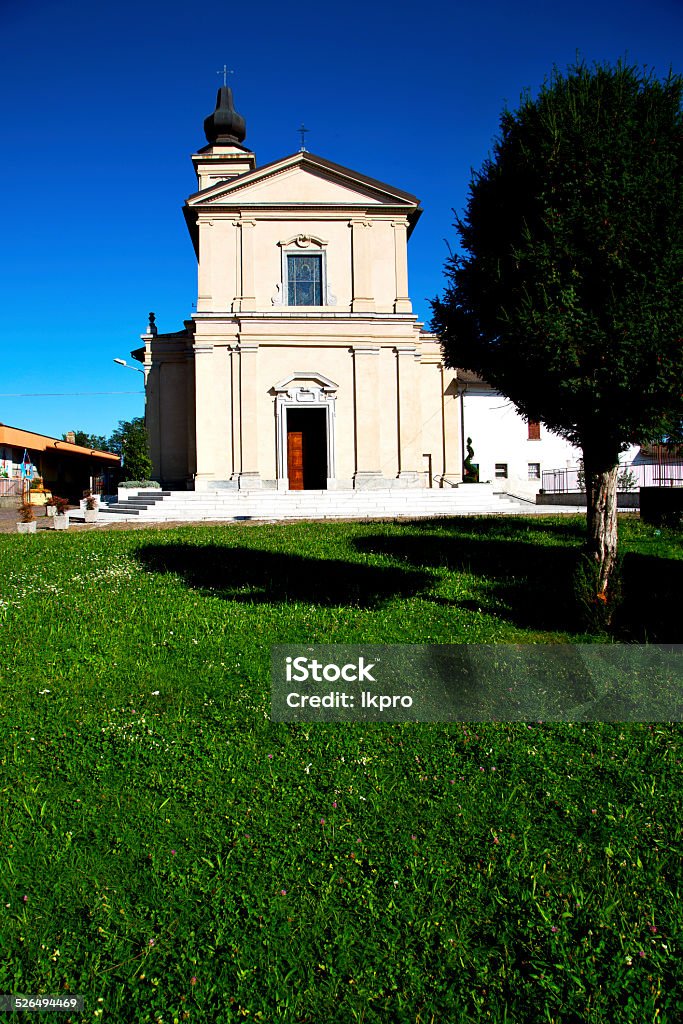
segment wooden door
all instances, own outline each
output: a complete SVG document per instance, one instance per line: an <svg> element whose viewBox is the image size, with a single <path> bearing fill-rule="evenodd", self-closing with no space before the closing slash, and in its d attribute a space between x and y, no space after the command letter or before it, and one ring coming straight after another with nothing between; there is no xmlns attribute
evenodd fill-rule
<svg viewBox="0 0 683 1024"><path fill-rule="evenodd" d="M304 489L303 456L303 431L288 431L287 436L287 458L289 485L289 489L300 490Z"/></svg>

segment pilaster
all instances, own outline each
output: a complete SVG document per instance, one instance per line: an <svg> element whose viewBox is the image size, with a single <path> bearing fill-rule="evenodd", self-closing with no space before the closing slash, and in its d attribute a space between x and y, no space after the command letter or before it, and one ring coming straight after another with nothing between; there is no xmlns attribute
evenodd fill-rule
<svg viewBox="0 0 683 1024"><path fill-rule="evenodd" d="M447 372L442 364L440 368L441 382L443 438L443 464L442 487L455 486L462 482L462 461L463 457L462 444L461 399L455 374Z"/></svg>
<svg viewBox="0 0 683 1024"><path fill-rule="evenodd" d="M239 367L240 419L242 426L240 441L240 465L238 483L239 489L249 489L260 488L262 484L258 466L258 409L257 394L258 344L254 342L239 342Z"/></svg>
<svg viewBox="0 0 683 1024"><path fill-rule="evenodd" d="M371 236L372 220L353 220L350 222L352 230L352 301L351 308L353 312L373 312L375 308L372 286L372 240Z"/></svg>
<svg viewBox="0 0 683 1024"><path fill-rule="evenodd" d="M204 219L200 217L198 221L199 243L198 278L198 289L197 312L211 311L213 307L213 301L211 275L213 260L212 247L213 221L209 219Z"/></svg>
<svg viewBox="0 0 683 1024"><path fill-rule="evenodd" d="M214 347L210 341L202 339L194 344L195 384L195 425L196 461L195 490L206 490L215 476L214 449L213 403L211 399L213 392L216 373Z"/></svg>
<svg viewBox="0 0 683 1024"><path fill-rule="evenodd" d="M422 440L420 391L418 375L419 371L419 354L415 345L396 345L397 379L399 458L399 469L398 480L408 486L418 486L421 481L420 471L422 459L421 444Z"/></svg>
<svg viewBox="0 0 683 1024"><path fill-rule="evenodd" d="M235 308L239 311L254 311L256 307L254 280L254 238L255 220L240 220L240 251L241 255L240 266L241 294L235 299Z"/></svg>
<svg viewBox="0 0 683 1024"><path fill-rule="evenodd" d="M394 305L394 312L401 313L412 313L412 306L408 292L407 231L407 220L393 221L394 235L395 267L396 283L396 297Z"/></svg>
<svg viewBox="0 0 683 1024"><path fill-rule="evenodd" d="M355 345L353 349L354 369L354 409L356 470L354 476L354 486L360 489L379 488L386 485L382 477L379 463L380 441L379 390L379 347L369 344Z"/></svg>

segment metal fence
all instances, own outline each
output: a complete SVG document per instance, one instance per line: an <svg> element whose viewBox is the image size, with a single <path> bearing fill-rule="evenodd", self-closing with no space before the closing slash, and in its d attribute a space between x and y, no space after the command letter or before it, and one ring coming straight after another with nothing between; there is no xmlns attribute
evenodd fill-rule
<svg viewBox="0 0 683 1024"><path fill-rule="evenodd" d="M30 483L27 479L17 478L0 478L0 497L5 497L10 496L21 497L30 487Z"/></svg>
<svg viewBox="0 0 683 1024"><path fill-rule="evenodd" d="M621 464L617 480L617 490L623 492L635 491L642 487L683 487L683 459L664 459L654 463L640 463L634 462ZM545 493L585 493L585 483L583 477L583 471L579 468L568 468L545 471L542 472L542 488Z"/></svg>
<svg viewBox="0 0 683 1024"><path fill-rule="evenodd" d="M28 479L20 478L4 478L0 477L0 497L18 497L27 496L30 489L31 483ZM114 492L116 488L114 483L105 475L91 476L91 487L89 488L93 494L99 495ZM44 486L49 487L49 483Z"/></svg>

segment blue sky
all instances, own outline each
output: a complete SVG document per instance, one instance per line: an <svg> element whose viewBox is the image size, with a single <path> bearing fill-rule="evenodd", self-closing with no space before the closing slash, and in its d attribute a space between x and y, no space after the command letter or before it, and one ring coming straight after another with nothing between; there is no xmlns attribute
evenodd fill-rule
<svg viewBox="0 0 683 1024"><path fill-rule="evenodd" d="M196 6L171 0L123 0L107 5L81 1L18 3L0 2L3 57L0 68L0 178L4 200L0 279L2 325L0 421L55 436L71 428L108 435L120 420L143 414L142 375L113 364L114 357L128 358L153 309L161 332L180 329L196 300L196 262L180 208L196 187L190 154L205 144L201 123L213 108L222 64L229 65L236 106L247 121L247 142L262 165L299 149L298 124L308 126L307 147L314 153L414 193L425 210L410 242L410 292L419 317L429 320L428 300L441 289L447 238L455 242L452 208L463 210L471 168L478 168L489 152L504 103L515 106L524 87L535 91L555 63L564 69L579 51L588 61L624 58L664 75L670 67L683 72L683 3L679 0L579 0L573 3L491 0L485 4L423 0L420 4L349 2L327 6L318 2L238 4L208 0ZM4 397L17 392L41 397Z"/></svg>

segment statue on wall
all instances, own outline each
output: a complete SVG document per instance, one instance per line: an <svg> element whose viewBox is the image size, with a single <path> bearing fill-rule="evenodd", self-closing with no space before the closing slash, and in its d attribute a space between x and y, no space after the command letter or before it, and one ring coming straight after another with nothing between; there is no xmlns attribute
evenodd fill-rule
<svg viewBox="0 0 683 1024"><path fill-rule="evenodd" d="M467 447L466 445L467 455L463 465L463 483L479 483L479 465L473 463L474 453L471 437L467 437Z"/></svg>

